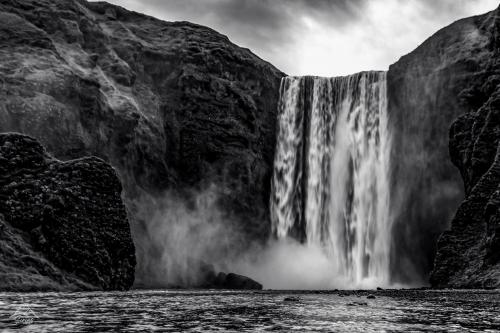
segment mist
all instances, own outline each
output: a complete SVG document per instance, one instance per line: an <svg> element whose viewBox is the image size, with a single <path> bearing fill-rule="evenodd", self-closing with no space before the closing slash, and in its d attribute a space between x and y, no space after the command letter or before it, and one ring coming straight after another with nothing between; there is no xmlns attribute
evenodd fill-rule
<svg viewBox="0 0 500 333"><path fill-rule="evenodd" d="M263 284L265 289L300 290L313 290L320 289L324 290L333 289L349 289L357 286L349 285L348 281L343 281L338 279L332 259L327 257L323 249L317 246L302 244L290 238L282 240L270 240L267 245L249 252L242 258L234 262L230 265L234 270L239 272L244 275L250 276Z"/></svg>
<svg viewBox="0 0 500 333"><path fill-rule="evenodd" d="M194 287L202 283L205 275L211 271L219 271L224 270L226 262L241 251L240 244L244 244L244 236L217 207L217 195L214 186L201 191L183 194L168 192L156 197L145 195L134 201L133 205L139 218L139 222L134 233L138 259L136 286L175 287Z"/></svg>
<svg viewBox="0 0 500 333"><path fill-rule="evenodd" d="M249 241L232 218L223 213L217 204L217 188L213 186L201 191L182 195L172 192L167 192L157 197L145 195L134 201L134 207L138 210L141 230L135 230L134 234L138 257L136 286L169 287L196 287L202 284L208 270L237 273L251 278L262 284L265 289L317 289L352 288L347 281L336 280L333 262L321 248L302 244L292 239L278 241L271 237L266 243Z"/></svg>
<svg viewBox="0 0 500 333"><path fill-rule="evenodd" d="M366 280L359 284L354 284L348 280L344 280L337 270L336 258L327 255L327 250L313 244L303 244L291 238L277 239L270 237L265 242L249 240L244 232L238 228L238 223L218 207L218 190L214 185L201 191L180 194L173 191L154 197L145 194L133 202L133 208L138 211L139 223L133 224L138 261L135 286L139 288L144 286L156 288L199 287L210 272L234 273L246 276L262 284L264 289L295 290L360 289L372 289L378 286L375 281Z"/></svg>
<svg viewBox="0 0 500 333"><path fill-rule="evenodd" d="M349 285L333 280L333 265L320 248L308 247L293 240L278 241L270 237L267 242L249 241L244 233L237 227L237 223L220 209L217 204L218 198L216 186L212 186L204 190L181 195L175 192L166 192L156 198L145 194L133 202L134 209L138 211L139 223L133 232L137 249L138 261L136 287L146 286L159 287L195 287L201 285L208 270L237 273L251 278L262 284L265 289L324 289L346 287Z"/></svg>

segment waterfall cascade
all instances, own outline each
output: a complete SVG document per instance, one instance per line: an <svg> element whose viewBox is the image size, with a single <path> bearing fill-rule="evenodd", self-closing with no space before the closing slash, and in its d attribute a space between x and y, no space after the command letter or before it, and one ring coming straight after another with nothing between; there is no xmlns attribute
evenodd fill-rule
<svg viewBox="0 0 500 333"><path fill-rule="evenodd" d="M279 238L294 237L304 243L321 247L333 264L335 279L342 278L351 288L382 286L389 285L389 259L391 243L391 221L389 211L389 160L391 142L387 121L386 72L363 72L352 76L331 78L309 77L286 77L281 81L277 141L271 199L271 217L273 233Z"/></svg>

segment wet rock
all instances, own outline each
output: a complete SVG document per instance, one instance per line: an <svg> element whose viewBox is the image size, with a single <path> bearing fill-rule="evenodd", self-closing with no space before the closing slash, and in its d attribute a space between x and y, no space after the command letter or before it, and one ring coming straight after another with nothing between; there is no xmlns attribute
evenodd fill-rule
<svg viewBox="0 0 500 333"><path fill-rule="evenodd" d="M248 277L232 273L216 272L213 265L207 263L201 260L190 258L189 261L190 270L192 271L192 275L195 277L188 286L192 288L219 289L250 290L260 290L264 287L259 283Z"/></svg>
<svg viewBox="0 0 500 333"><path fill-rule="evenodd" d="M375 299L376 297L376 296L372 294L368 294L370 295L367 295L367 299Z"/></svg>
<svg viewBox="0 0 500 333"><path fill-rule="evenodd" d="M225 283L227 275L227 274L223 272L219 272L216 277L213 283L215 286L219 287L223 287Z"/></svg>
<svg viewBox="0 0 500 333"><path fill-rule="evenodd" d="M248 277L240 275L233 273L225 274L220 272L216 280L220 283L215 286L218 288L225 289L248 290L262 290L263 286L259 283L252 279Z"/></svg>
<svg viewBox="0 0 500 333"><path fill-rule="evenodd" d="M289 297L285 297L283 301L286 302L299 302L300 300L300 298L299 297L291 296Z"/></svg>
<svg viewBox="0 0 500 333"><path fill-rule="evenodd" d="M130 288L134 280L135 254L126 212L121 197L122 187L114 169L99 158L90 157L62 162L50 156L35 139L21 134L0 134L0 223L5 233L0 233L0 290L80 290L84 289L125 290Z"/></svg>
<svg viewBox="0 0 500 333"><path fill-rule="evenodd" d="M365 302L351 302L346 304L348 305L346 306L366 306L369 304Z"/></svg>

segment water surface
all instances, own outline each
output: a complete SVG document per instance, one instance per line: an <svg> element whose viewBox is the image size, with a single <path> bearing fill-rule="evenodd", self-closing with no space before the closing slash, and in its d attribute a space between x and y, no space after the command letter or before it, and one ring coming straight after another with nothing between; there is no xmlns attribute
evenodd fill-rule
<svg viewBox="0 0 500 333"><path fill-rule="evenodd" d="M135 290L127 292L57 293L0 293L0 327L2 332L18 331L31 332L104 332L109 331L140 332L155 331L159 332L254 331L299 332L309 331L322 332L418 332L422 331L445 332L500 332L500 291L432 291L426 290L388 291L288 292L278 291L244 292L200 290L196 291L180 291L176 290L150 291Z"/></svg>

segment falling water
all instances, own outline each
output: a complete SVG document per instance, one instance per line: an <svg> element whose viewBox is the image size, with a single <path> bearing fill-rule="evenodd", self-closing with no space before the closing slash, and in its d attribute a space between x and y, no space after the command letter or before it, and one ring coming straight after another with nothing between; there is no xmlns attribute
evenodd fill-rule
<svg viewBox="0 0 500 333"><path fill-rule="evenodd" d="M307 77L287 77L282 80L280 92L279 125L271 198L271 217L273 233L279 238L293 237L307 244L321 247L335 268L335 279L341 278L352 287L368 287L389 285L389 259L391 243L391 222L389 214L389 157L391 140L387 125L386 72L363 72L352 76L331 78Z"/></svg>

